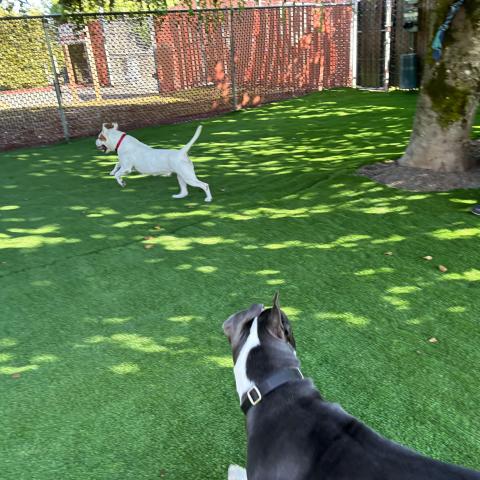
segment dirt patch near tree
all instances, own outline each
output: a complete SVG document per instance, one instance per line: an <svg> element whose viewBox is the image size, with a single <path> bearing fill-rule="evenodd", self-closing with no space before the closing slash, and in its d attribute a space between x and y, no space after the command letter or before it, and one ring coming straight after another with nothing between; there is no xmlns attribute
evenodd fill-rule
<svg viewBox="0 0 480 480"><path fill-rule="evenodd" d="M375 181L392 187L409 191L420 192L431 192L436 191L443 192L458 189L467 189L480 188L480 167L464 172L436 172L428 170L401 166L395 161L371 164L360 168L357 173L362 176L365 176Z"/></svg>
<svg viewBox="0 0 480 480"><path fill-rule="evenodd" d="M473 189L480 188L480 140L473 140L469 143L467 152L476 167L465 172L438 172L430 170L403 166L399 165L397 161L387 161L363 166L357 172L359 175L367 177L377 182L394 188L417 192L444 192L457 189Z"/></svg>

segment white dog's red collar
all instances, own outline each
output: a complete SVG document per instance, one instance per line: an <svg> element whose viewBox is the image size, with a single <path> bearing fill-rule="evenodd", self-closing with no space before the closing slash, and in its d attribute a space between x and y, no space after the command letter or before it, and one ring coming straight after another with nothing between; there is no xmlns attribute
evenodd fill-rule
<svg viewBox="0 0 480 480"><path fill-rule="evenodd" d="M120 146L122 142L126 136L128 134L124 133L123 133L118 142L116 146L115 151L117 153Z"/></svg>

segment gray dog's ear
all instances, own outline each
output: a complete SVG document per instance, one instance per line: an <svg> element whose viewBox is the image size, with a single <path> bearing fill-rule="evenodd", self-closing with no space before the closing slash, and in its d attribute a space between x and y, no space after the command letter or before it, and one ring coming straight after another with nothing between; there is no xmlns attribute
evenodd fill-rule
<svg viewBox="0 0 480 480"><path fill-rule="evenodd" d="M276 309L280 310L279 295L279 291L275 292L272 302L274 308L278 308Z"/></svg>
<svg viewBox="0 0 480 480"><path fill-rule="evenodd" d="M259 316L262 312L264 308L264 304L252 304L248 310L247 310L245 315L247 320L250 320L254 318Z"/></svg>
<svg viewBox="0 0 480 480"><path fill-rule="evenodd" d="M231 316L225 321L223 326L224 332L229 338L232 338L236 332L240 331L244 324L259 316L262 312L265 307L261 304L252 304L249 309L236 313Z"/></svg>
<svg viewBox="0 0 480 480"><path fill-rule="evenodd" d="M279 292L277 291L274 296L273 301L272 300L273 305L269 313L267 321L267 327L270 333L275 336L282 339L285 337L282 319L282 315L280 307L279 298Z"/></svg>

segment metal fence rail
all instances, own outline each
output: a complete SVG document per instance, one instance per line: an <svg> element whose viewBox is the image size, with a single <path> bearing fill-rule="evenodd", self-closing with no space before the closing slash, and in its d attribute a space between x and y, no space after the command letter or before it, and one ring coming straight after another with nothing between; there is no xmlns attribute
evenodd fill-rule
<svg viewBox="0 0 480 480"><path fill-rule="evenodd" d="M74 137L96 134L102 123L116 121L125 129L202 117L299 95L324 88L351 86L353 77L352 42L352 4L347 2L316 5L185 11L172 11L160 13L134 13L110 15L79 15L71 18L68 23L55 16L0 19L0 149L53 142Z"/></svg>

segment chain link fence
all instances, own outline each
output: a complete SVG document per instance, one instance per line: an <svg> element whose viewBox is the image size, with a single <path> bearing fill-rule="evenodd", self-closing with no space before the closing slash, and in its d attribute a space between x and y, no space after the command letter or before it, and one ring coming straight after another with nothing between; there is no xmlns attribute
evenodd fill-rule
<svg viewBox="0 0 480 480"><path fill-rule="evenodd" d="M416 35L408 32L403 28L403 12L406 0L360 0L358 4L358 55L357 78L358 86L371 89L387 89L391 87L398 87L400 83L400 64L401 54L412 53L416 50Z"/></svg>
<svg viewBox="0 0 480 480"><path fill-rule="evenodd" d="M352 4L348 2L276 7L182 11L178 10L159 14L139 13L75 16L66 21L54 16L19 18L0 18L0 149L55 142L64 139L96 134L104 122L118 122L123 130L208 116L300 95L324 88L351 86L353 73L352 46Z"/></svg>

